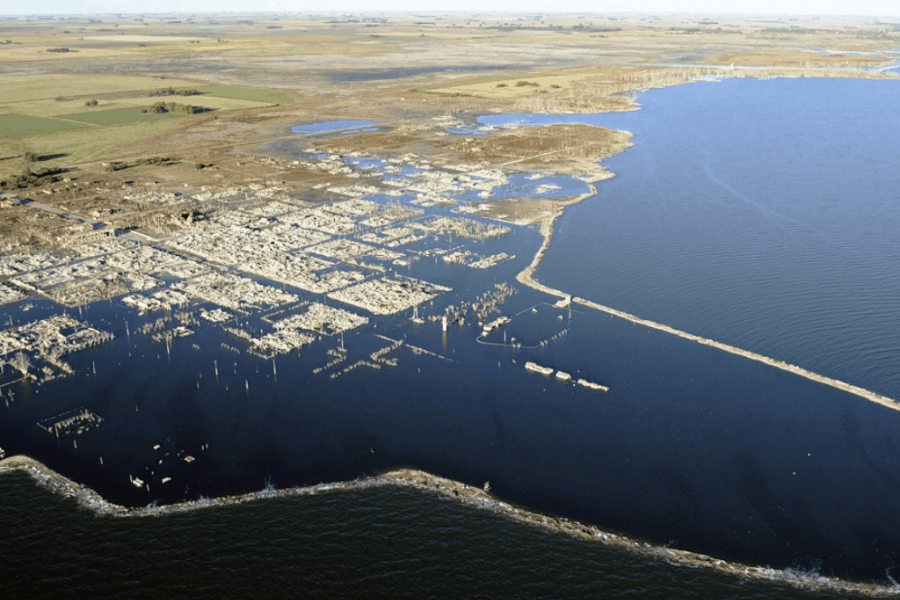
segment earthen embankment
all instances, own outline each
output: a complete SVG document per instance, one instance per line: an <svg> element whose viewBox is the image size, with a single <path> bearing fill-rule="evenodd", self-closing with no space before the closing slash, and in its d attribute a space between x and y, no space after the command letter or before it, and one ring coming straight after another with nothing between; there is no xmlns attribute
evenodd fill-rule
<svg viewBox="0 0 900 600"><path fill-rule="evenodd" d="M892 586L842 580L838 578L798 574L794 571L755 566L717 559L703 554L656 545L561 517L541 514L503 501L484 489L414 469L395 469L381 474L348 481L282 489L267 489L253 493L190 501L169 505L155 505L139 508L130 508L108 502L92 490L71 481L39 462L26 456L13 456L0 461L0 474L16 471L26 472L38 483L62 495L72 497L96 514L126 518L155 517L276 498L317 495L377 488L408 488L442 496L480 510L485 510L520 523L632 553L651 560L658 560L685 567L709 569L738 577L777 582L801 589L855 594L870 597L894 597L900 594L900 589Z"/></svg>

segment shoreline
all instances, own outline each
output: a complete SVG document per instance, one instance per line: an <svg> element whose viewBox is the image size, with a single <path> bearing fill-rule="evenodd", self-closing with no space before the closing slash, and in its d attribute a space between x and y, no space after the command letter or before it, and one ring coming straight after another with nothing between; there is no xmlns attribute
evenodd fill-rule
<svg viewBox="0 0 900 600"><path fill-rule="evenodd" d="M597 194L596 182L610 179L616 175L608 172L607 176L601 179L594 179L585 182L589 188L589 192L573 198L567 201L554 201L553 206L553 212L542 216L538 221L539 232L543 238L542 243L530 264L515 276L517 281L533 289L561 298L566 298L568 294L554 288L549 287L535 279L534 274L539 266L551 244L555 233L555 221L564 214L566 208L577 204Z"/></svg>
<svg viewBox="0 0 900 600"><path fill-rule="evenodd" d="M527 526L628 552L639 557L688 568L706 569L736 577L775 583L810 591L845 592L870 597L895 597L900 595L900 586L848 580L814 574L799 574L789 569L782 570L722 560L704 554L657 545L607 531L592 525L531 511L499 499L483 489L416 469L400 468L352 480L283 489L267 489L256 492L183 502L175 504L132 508L108 502L92 489L76 483L31 457L16 455L0 460L0 475L21 471L32 478L36 484L61 496L73 498L78 505L91 511L95 517L148 518L187 513L197 510L238 505L274 498L289 498L381 488L412 489L457 501L466 506L486 511Z"/></svg>

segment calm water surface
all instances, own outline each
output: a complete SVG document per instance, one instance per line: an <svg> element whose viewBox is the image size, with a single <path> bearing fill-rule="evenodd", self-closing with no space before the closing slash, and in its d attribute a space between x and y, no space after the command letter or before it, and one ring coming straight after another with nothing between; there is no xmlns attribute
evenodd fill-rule
<svg viewBox="0 0 900 600"><path fill-rule="evenodd" d="M618 177L599 186L597 198L567 210L537 276L546 283L643 317L796 364L900 399L900 211L897 206L900 172L894 166L900 153L900 85L897 81L801 80L742 80L697 84L653 91L640 96L642 110L633 113L587 116L482 116L483 124L496 125L508 122L587 122L635 132L635 147L605 162Z"/></svg>

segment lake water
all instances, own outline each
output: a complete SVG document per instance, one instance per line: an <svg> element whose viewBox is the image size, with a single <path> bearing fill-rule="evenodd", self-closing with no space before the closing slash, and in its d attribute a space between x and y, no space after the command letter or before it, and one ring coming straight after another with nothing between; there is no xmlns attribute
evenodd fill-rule
<svg viewBox="0 0 900 600"><path fill-rule="evenodd" d="M133 333L141 322L115 303L94 305L84 313L91 322L115 324L116 343L72 359L83 384L73 391L72 378L34 389L0 420L4 449L32 454L118 501L137 504L345 479L405 464L480 486L487 479L496 495L524 506L727 559L884 581L900 559L900 520L890 500L900 493L897 465L900 414L807 380L599 313L552 309L543 295L523 288L503 310L516 317L506 332L529 347L566 326L569 335L546 347L515 349L478 345L471 325L442 334L436 325L413 326L402 317L378 320L378 330L452 359L404 356L398 367L385 373L360 370L333 382L308 375L322 357L302 352L271 363L220 348L221 335L206 329L167 352L149 340L123 337L126 318ZM700 84L644 93L641 112L590 118L635 133L635 148L607 162L618 178L598 185L599 196L567 210L537 278L554 287L698 334L747 348L898 397L898 254L896 85L876 82L779 80ZM122 522L79 513L19 477L0 477L0 517L24 558L56 566L52 578L104 593L78 573L107 568L75 540L97 540L122 583L141 581L190 553L215 562L221 578L178 572L175 580L208 596L239 587L251 571L272 573L271 589L298 581L348 597L378 589L420 597L449 590L496 589L518 596L574 595L624 597L803 596L795 590L660 564L533 530L415 492L386 490L247 505L177 517ZM412 266L408 274L455 288L439 305L483 292L497 281L510 281L539 246L535 231L527 229L484 245L484 253L506 251L519 257L481 274L424 260ZM108 419L74 448L36 436L35 421L82 404ZM154 443L199 456L191 471L179 464L177 485L145 492L128 486L127 473L158 478ZM611 387L605 396L523 371L529 359ZM139 539L151 539L151 562L133 565L117 559ZM19 515L33 505L40 506L42 527L31 529ZM581 194L580 182L561 177L546 181ZM196 551L200 538L234 551ZM361 356L384 343L353 340ZM72 538L57 554L50 550L71 530ZM531 184L519 177L505 193ZM32 315L52 310L39 302Z"/></svg>
<svg viewBox="0 0 900 600"><path fill-rule="evenodd" d="M801 79L764 81L744 80L697 84L654 91L641 97L642 110L633 113L567 117L519 115L481 117L483 124L573 122L591 123L635 132L635 148L604 163L619 176L599 186L597 198L567 211L558 224L559 233L537 275L546 283L646 318L773 357L900 399L900 324L900 212L897 207L900 173L891 166L900 152L900 87L897 82Z"/></svg>

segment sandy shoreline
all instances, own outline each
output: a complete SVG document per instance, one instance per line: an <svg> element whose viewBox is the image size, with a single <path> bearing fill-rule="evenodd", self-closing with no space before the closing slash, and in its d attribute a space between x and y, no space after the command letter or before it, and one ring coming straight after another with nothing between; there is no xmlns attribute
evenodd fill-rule
<svg viewBox="0 0 900 600"><path fill-rule="evenodd" d="M554 209L552 213L543 215L539 222L539 231L543 238L542 243L531 263L516 276L516 280L525 285L548 294L564 298L567 294L543 284L534 278L535 273L552 242L555 230L555 222L564 212L566 207L577 204L597 194L597 189L593 182L586 182L589 188L588 192L565 202L554 202Z"/></svg>
<svg viewBox="0 0 900 600"><path fill-rule="evenodd" d="M852 593L870 597L894 597L900 595L900 588L888 585L850 581L816 575L802 575L792 571L747 565L718 559L702 554L655 545L603 530L597 527L566 519L534 512L503 501L480 488L415 469L398 469L354 480L300 487L265 490L258 492L183 502L178 504L132 508L108 502L93 490L74 482L28 456L12 456L0 461L0 475L19 471L26 473L38 484L60 495L73 498L96 515L126 518L159 517L218 507L238 505L267 499L307 496L381 488L407 488L441 496L480 510L485 510L523 524L629 552L648 559L657 560L685 567L709 569L738 577L779 583L802 589Z"/></svg>

